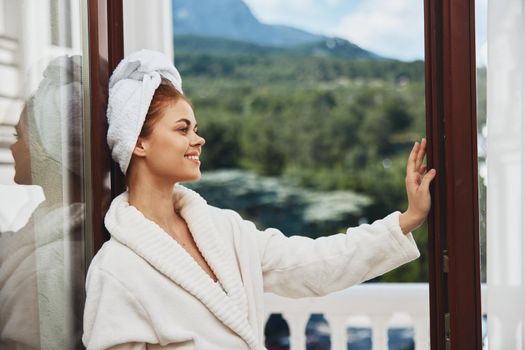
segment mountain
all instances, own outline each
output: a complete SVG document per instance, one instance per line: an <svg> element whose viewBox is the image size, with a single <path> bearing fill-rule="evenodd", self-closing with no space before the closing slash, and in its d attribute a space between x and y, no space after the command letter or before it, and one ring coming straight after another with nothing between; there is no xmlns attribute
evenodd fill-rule
<svg viewBox="0 0 525 350"><path fill-rule="evenodd" d="M316 41L324 37L287 26L267 25L259 22L245 3L241 0L172 0L173 14L173 30L175 35L186 34L192 34L204 36L215 36L258 44L266 46L288 46Z"/></svg>
<svg viewBox="0 0 525 350"><path fill-rule="evenodd" d="M289 52L291 50L285 48L269 46L263 46L244 41L228 39L221 37L196 35L188 34L184 35L174 35L174 43L175 53L187 52L194 54L219 54L223 55L238 54L251 54L264 55L276 53L277 54Z"/></svg>
<svg viewBox="0 0 525 350"><path fill-rule="evenodd" d="M291 48L292 51L299 54L304 55L346 58L363 59L385 59L383 57L363 49L347 40L338 38L325 38L319 41L298 45Z"/></svg>
<svg viewBox="0 0 525 350"><path fill-rule="evenodd" d="M362 49L356 45L342 39L329 38L305 44L298 45L287 48L270 46L263 46L247 42L210 36L188 35L174 35L174 45L176 53L209 54L231 55L246 54L255 54L261 56L277 54L291 56L297 55L301 56L328 57L334 57L352 59L357 59L380 60L384 58L368 51Z"/></svg>
<svg viewBox="0 0 525 350"><path fill-rule="evenodd" d="M278 52L283 49L290 53L319 56L330 56L350 58L379 59L380 56L365 50L346 40L338 38L332 38L281 25L269 25L259 22L245 3L241 0L172 0L173 18L173 30L176 45L180 48L204 48L216 51L230 52L229 50L240 51L244 49L251 52L267 52L272 50Z"/></svg>

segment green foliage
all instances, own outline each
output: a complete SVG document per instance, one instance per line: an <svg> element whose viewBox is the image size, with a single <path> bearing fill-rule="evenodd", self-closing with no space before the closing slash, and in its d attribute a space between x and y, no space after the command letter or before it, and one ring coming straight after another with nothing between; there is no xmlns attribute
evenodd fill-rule
<svg viewBox="0 0 525 350"><path fill-rule="evenodd" d="M176 53L175 62L184 77L202 77L250 82L255 85L265 83L273 84L279 83L289 87L297 86L298 83L318 86L320 82L345 83L345 79L356 80L375 80L382 83L386 82L393 83L423 81L424 75L424 65L423 61L407 62L383 59L381 60L351 59L334 56L327 56L305 55L302 50L289 50L274 48L267 48L247 43L231 42L224 39L193 40L177 37L174 44Z"/></svg>
<svg viewBox="0 0 525 350"><path fill-rule="evenodd" d="M184 78L183 84L186 94L192 99L201 134L206 140L202 156L204 170L239 168L253 171L259 175L284 177L303 187L325 191L349 190L364 194L374 200L365 210L365 216L370 222L396 210L403 211L407 206L404 180L406 173L406 160L414 142L425 135L425 107L423 62L345 60L338 58L305 57L273 52L205 54L179 50L175 60ZM427 280L426 253L426 227L415 233L423 258L383 276L384 281L423 281Z"/></svg>

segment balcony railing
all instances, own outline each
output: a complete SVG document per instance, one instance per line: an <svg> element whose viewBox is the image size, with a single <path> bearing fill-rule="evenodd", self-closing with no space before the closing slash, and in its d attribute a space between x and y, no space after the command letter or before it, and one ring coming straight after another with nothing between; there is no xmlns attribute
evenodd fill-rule
<svg viewBox="0 0 525 350"><path fill-rule="evenodd" d="M388 350L388 328L413 328L415 350L430 349L429 314L429 296L428 283L365 283L342 291L333 293L323 297L294 299L285 298L269 293L265 294L265 306L268 319L271 314L281 314L288 325L290 334L290 350L306 350L306 342L305 329L311 314L322 314L330 325L331 350L347 350L347 327L369 327L372 331L372 350ZM482 285L482 313L486 308L485 287Z"/></svg>

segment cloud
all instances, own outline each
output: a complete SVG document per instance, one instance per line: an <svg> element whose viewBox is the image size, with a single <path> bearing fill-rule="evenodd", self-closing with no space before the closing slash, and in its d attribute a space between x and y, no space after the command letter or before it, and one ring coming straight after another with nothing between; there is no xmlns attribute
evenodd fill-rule
<svg viewBox="0 0 525 350"><path fill-rule="evenodd" d="M285 24L316 33L331 36L338 36L349 40L364 48L384 56L405 60L424 59L424 5L422 0L290 0L286 1L276 0L244 0L258 19L264 23L273 24ZM476 46L478 54L478 64L486 64L486 44L487 0L476 0Z"/></svg>
<svg viewBox="0 0 525 350"><path fill-rule="evenodd" d="M244 2L248 5L254 14L261 20L271 20L276 17L283 17L289 12L298 13L307 11L315 6L316 0L289 0L285 2L278 0L245 0ZM325 0L324 1L336 2L340 0Z"/></svg>
<svg viewBox="0 0 525 350"><path fill-rule="evenodd" d="M347 0L290 0L286 1L276 0L244 0L245 4L250 8L257 19L264 23L273 24L283 24L295 26L301 29L308 29L320 27L326 27L326 16L334 12L338 12L341 8L348 5Z"/></svg>
<svg viewBox="0 0 525 350"><path fill-rule="evenodd" d="M245 4L249 7L252 12L258 19L263 21L269 17L267 16L272 14L279 10L279 5L280 1L276 0L244 0Z"/></svg>
<svg viewBox="0 0 525 350"><path fill-rule="evenodd" d="M334 7L338 6L343 3L343 0L290 0L286 1L276 0L243 0L247 5L255 11L259 11L267 13L277 11L290 10L298 12L307 12L309 9L323 7L324 5L328 5Z"/></svg>
<svg viewBox="0 0 525 350"><path fill-rule="evenodd" d="M323 2L330 6L335 7L339 6L344 1L340 0L323 0Z"/></svg>
<svg viewBox="0 0 525 350"><path fill-rule="evenodd" d="M351 41L364 48L384 56L397 58L405 60L420 59L424 57L424 6L421 0L370 0L359 3L348 15L343 16L336 28L334 34Z"/></svg>

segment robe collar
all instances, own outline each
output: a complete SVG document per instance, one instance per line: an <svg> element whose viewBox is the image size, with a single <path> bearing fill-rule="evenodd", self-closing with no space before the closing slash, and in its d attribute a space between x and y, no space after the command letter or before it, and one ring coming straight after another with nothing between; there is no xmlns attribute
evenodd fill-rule
<svg viewBox="0 0 525 350"><path fill-rule="evenodd" d="M217 318L241 337L253 349L258 349L257 341L248 319L247 300L240 275L236 270L236 260L224 246L228 239L219 235L212 220L207 201L196 192L177 183L173 189L173 197L174 209L180 210L180 214L185 220L198 248L224 288L224 290L216 283L211 278L182 246L158 225L144 216L139 210L129 204L127 190L113 200L105 217L105 226L114 238L134 251L160 272L201 301Z"/></svg>

